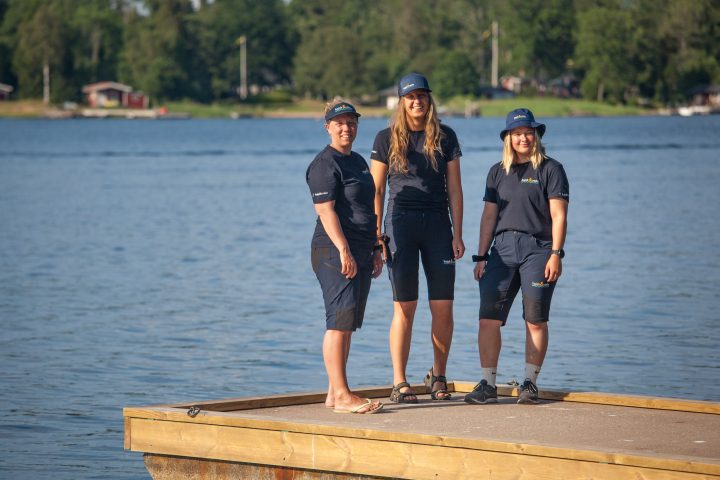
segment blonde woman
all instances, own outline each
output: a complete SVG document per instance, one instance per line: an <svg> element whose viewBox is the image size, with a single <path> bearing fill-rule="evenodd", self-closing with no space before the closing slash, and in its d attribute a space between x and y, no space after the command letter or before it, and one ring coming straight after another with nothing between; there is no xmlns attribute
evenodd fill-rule
<svg viewBox="0 0 720 480"><path fill-rule="evenodd" d="M399 403L417 403L417 398L407 381L406 372L410 349L413 323L418 301L419 263L421 258L426 278L432 322L433 365L424 380L433 400L449 400L451 396L447 388L446 366L452 339L455 262L463 256L465 249L462 239L463 200L460 171L461 150L454 130L440 123L427 78L412 72L401 79L398 86L399 103L389 127L377 133L371 155L371 171L375 184L375 208L378 238L387 238L384 254L393 291L394 311L389 336L394 375L391 401ZM386 185L390 190L383 230L383 219Z"/></svg>
<svg viewBox="0 0 720 480"><path fill-rule="evenodd" d="M361 398L350 392L346 372L352 333L362 325L372 278L381 274L382 264L379 244L376 249L374 201L375 188L367 164L362 156L352 151L352 146L357 134L359 114L350 103L336 100L325 108L325 126L331 141L315 158L307 169L306 178L318 218L311 244L311 263L321 287L326 311L326 328L322 350L329 383L325 405L337 413L373 414L382 410L382 403Z"/></svg>
<svg viewBox="0 0 720 480"><path fill-rule="evenodd" d="M533 113L527 109L515 109L507 115L505 128L499 133L504 144L502 161L491 168L488 174L484 198L485 204L481 219L478 254L472 257L475 262L474 277L479 282L481 302L478 340L483 380L464 398L467 403L483 404L497 402L496 373L501 346L501 327L505 325L511 305L518 292L522 288L523 313L526 329L524 380L520 388L518 403L533 404L538 403L537 379L547 351L549 337L548 326L550 305L556 283L562 272L563 247L566 235L569 183L562 164L546 155L541 140L547 127L543 124L536 122Z"/></svg>

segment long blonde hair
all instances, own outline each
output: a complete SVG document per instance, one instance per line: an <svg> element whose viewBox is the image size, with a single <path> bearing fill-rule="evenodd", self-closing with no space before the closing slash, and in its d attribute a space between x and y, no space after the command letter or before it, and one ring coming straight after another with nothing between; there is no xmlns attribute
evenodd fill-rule
<svg viewBox="0 0 720 480"><path fill-rule="evenodd" d="M517 158L517 154L512 146L511 134L509 131L504 138L503 144L502 167L506 174L509 174L512 165ZM537 129L533 129L535 133L535 138L533 147L530 153L530 162L535 170L537 170L542 162L547 158L544 147L542 144L540 135L538 133Z"/></svg>
<svg viewBox="0 0 720 480"><path fill-rule="evenodd" d="M407 155L410 132L402 96L390 121L390 128L391 134L388 160L390 172L406 174L409 172ZM429 102L429 108L425 118L425 140L423 151L428 162L434 170L438 172L438 164L434 154L441 151L441 141L444 136L440 124L435 103L431 94L427 91Z"/></svg>

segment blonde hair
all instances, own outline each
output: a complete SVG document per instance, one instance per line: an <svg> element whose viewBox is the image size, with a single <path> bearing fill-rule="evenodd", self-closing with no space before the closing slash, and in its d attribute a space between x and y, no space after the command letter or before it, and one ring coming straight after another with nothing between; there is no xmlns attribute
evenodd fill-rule
<svg viewBox="0 0 720 480"><path fill-rule="evenodd" d="M390 172L406 174L409 172L407 155L410 132L402 96L390 121L390 145L388 159ZM425 134L425 141L423 149L424 154L431 167L438 172L438 166L435 152L441 152L441 141L444 135L440 127L440 123L437 113L436 105L430 92L427 92L429 101L429 108L425 118L424 130Z"/></svg>
<svg viewBox="0 0 720 480"><path fill-rule="evenodd" d="M515 160L518 158L516 153L512 146L511 134L509 131L505 136L503 142L502 167L506 174L510 174L510 169ZM535 140L530 155L530 162L535 170L537 170L541 164L547 157L544 146L542 144L540 135L538 133L537 129L533 129Z"/></svg>

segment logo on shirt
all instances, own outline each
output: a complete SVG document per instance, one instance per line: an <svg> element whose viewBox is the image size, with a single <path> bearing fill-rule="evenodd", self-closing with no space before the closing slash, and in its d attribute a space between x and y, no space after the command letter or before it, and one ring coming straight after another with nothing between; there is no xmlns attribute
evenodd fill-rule
<svg viewBox="0 0 720 480"><path fill-rule="evenodd" d="M325 195L326 195L330 192L315 192L317 193L313 193L312 196L315 197Z"/></svg>
<svg viewBox="0 0 720 480"><path fill-rule="evenodd" d="M539 184L539 180L531 177L527 177L529 178L525 178L521 179L521 183L530 184Z"/></svg>
<svg viewBox="0 0 720 480"><path fill-rule="evenodd" d="M370 173L368 169L367 168L360 173L364 175L366 174L369 174Z"/></svg>
<svg viewBox="0 0 720 480"><path fill-rule="evenodd" d="M551 284L543 281L539 282L533 282L531 283L532 287L541 288L548 288L552 285Z"/></svg>

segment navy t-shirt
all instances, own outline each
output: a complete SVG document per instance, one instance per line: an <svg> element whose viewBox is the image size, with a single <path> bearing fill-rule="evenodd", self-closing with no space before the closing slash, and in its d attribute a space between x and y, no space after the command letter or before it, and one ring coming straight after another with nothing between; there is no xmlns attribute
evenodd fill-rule
<svg viewBox="0 0 720 480"><path fill-rule="evenodd" d="M522 231L533 235L542 240L552 240L552 220L549 207L549 198L560 198L569 201L569 183L562 164L551 158L546 158L535 171L530 162L523 164L512 164L509 175L505 173L501 163L495 164L488 172L484 200L498 205L498 216L495 230L495 234L508 230Z"/></svg>
<svg viewBox="0 0 720 480"><path fill-rule="evenodd" d="M344 234L349 244L360 248L371 247L376 237L376 215L374 211L375 186L367 164L363 157L352 151L350 155L345 155L328 145L316 156L307 169L306 178L314 204L335 200L334 208L339 219ZM318 216L317 223L311 244L318 246L333 246Z"/></svg>
<svg viewBox="0 0 720 480"><path fill-rule="evenodd" d="M451 128L441 124L441 129L444 135L441 140L441 152L436 152L435 156L438 166L438 171L434 170L426 158L423 150L425 139L425 131L410 132L407 155L409 172L405 174L389 171L388 176L389 197L387 213L391 214L394 210L419 210L448 212L448 200L446 184L447 163L454 160L462 155L456 134ZM371 156L371 160L376 160L389 165L390 136L390 128L386 128L378 133L375 139Z"/></svg>

